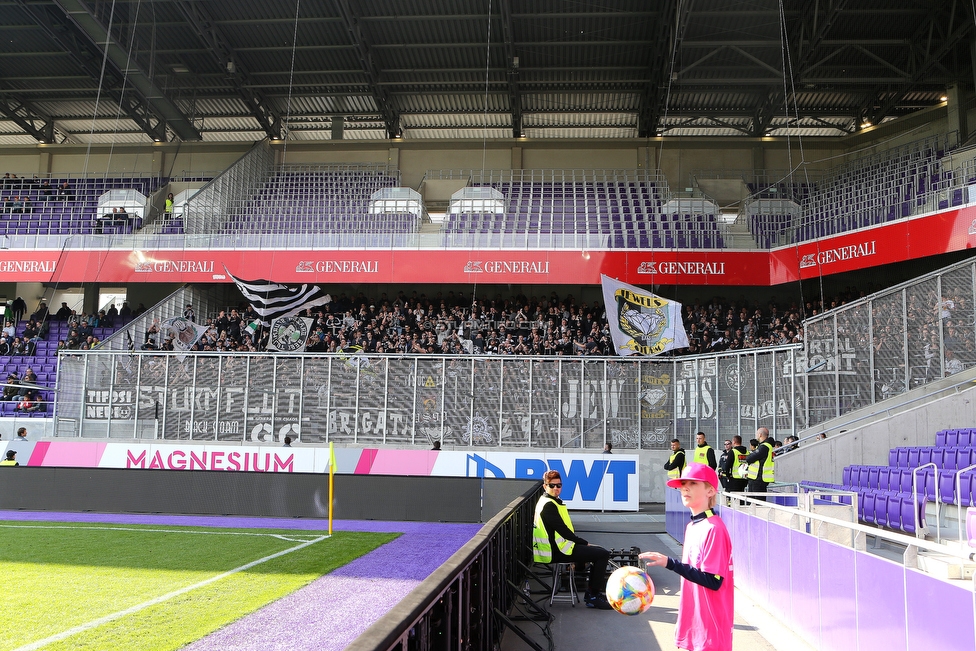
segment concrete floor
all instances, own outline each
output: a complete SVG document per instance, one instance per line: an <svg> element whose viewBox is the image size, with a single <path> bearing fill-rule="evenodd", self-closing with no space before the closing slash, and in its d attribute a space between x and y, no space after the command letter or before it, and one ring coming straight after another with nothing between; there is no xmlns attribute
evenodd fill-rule
<svg viewBox="0 0 976 651"><path fill-rule="evenodd" d="M646 651L670 651L674 649L674 624L677 613L680 576L661 568L653 568L650 573L656 588L655 604L645 613L630 618L616 612L586 608L581 604L557 603L548 608L548 598L540 594L534 595L551 613L554 618L550 626L555 650L561 651L601 651L608 648L625 648ZM640 513L572 513L573 521L577 533L591 543L611 549L627 549L635 545L642 551L654 550L676 557L681 557L681 549L665 531L663 505L650 505ZM812 651L812 647L776 622L743 594L736 590L736 614L733 642L733 651ZM529 651L532 647L511 631L506 631L500 651ZM537 622L517 622L524 632L543 649L548 649L548 644Z"/></svg>

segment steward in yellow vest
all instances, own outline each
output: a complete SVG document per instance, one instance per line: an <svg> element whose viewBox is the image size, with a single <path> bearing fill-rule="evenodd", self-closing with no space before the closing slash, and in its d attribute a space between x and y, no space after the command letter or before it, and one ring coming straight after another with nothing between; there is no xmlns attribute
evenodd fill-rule
<svg viewBox="0 0 976 651"><path fill-rule="evenodd" d="M774 447L768 440L769 434L767 428L760 428L756 431L759 444L755 452L749 455L746 460L748 467L747 477L748 481L747 492L767 492L767 485L775 481L774 468Z"/></svg>
<svg viewBox="0 0 976 651"><path fill-rule="evenodd" d="M707 465L717 471L717 462L714 451L706 442L706 438L704 432L698 432L696 436L696 446L693 457L693 462Z"/></svg>
<svg viewBox="0 0 976 651"><path fill-rule="evenodd" d="M560 472L551 469L543 475L544 493L537 502L533 526L533 561L540 563L556 563L573 562L581 572L586 563L591 563L584 602L589 608L611 609L605 595L607 569L610 555L609 551L597 545L589 545L586 540L576 535L566 505L560 498L563 484Z"/></svg>
<svg viewBox="0 0 976 651"><path fill-rule="evenodd" d="M685 465L685 452L682 448L678 439L671 440L671 447L672 453L667 461L664 465L665 470L668 471L668 480L680 478L681 473Z"/></svg>
<svg viewBox="0 0 976 651"><path fill-rule="evenodd" d="M12 450L7 450L4 460L0 461L0 466L19 466L19 463L15 460L16 451Z"/></svg>

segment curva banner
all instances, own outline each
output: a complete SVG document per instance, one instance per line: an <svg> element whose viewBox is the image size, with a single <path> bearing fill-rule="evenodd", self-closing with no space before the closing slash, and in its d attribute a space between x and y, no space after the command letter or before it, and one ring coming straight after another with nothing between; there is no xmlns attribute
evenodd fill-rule
<svg viewBox="0 0 976 651"><path fill-rule="evenodd" d="M499 452L336 448L337 473L358 474L540 479L547 470L559 470L564 484L562 498L572 509L593 510L639 510L638 455ZM329 447L285 447L176 443L112 443L85 441L43 441L24 445L11 443L7 446L16 450L22 465L35 466L140 469L197 471L283 473L328 473Z"/></svg>

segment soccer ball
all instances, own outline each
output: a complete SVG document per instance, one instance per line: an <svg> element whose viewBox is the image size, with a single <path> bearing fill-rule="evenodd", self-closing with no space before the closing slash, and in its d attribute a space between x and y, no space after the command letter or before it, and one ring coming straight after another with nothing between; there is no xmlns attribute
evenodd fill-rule
<svg viewBox="0 0 976 651"><path fill-rule="evenodd" d="M652 580L646 573L637 567L629 566L623 566L613 572L608 579L606 587L606 595L609 603L617 611L626 615L636 615L644 612L649 609L652 604L655 592Z"/></svg>

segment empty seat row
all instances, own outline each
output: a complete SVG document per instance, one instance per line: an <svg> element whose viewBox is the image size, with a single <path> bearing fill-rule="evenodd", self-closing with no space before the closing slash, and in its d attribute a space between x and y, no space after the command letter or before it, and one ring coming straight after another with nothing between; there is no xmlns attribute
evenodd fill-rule
<svg viewBox="0 0 976 651"><path fill-rule="evenodd" d="M903 468L916 468L933 462L939 469L961 469L976 464L976 446L968 446L938 447L900 447L889 449L889 466Z"/></svg>

